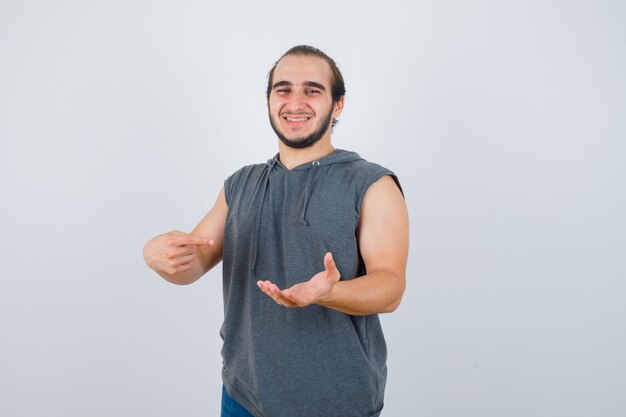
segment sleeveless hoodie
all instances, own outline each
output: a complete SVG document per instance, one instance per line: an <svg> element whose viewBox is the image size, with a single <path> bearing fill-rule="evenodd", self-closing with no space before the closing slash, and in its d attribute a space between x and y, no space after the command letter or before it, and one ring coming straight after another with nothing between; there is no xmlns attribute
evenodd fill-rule
<svg viewBox="0 0 626 417"><path fill-rule="evenodd" d="M220 331L223 342L223 382L229 394L256 417L377 417L382 409L386 377L386 346L378 315L353 316L317 305L300 308L285 308L263 293L256 285L257 280L270 280L282 289L307 280L324 269L323 257L330 250L343 281L367 274L360 254L356 234L363 198L370 185L385 175L391 175L399 186L397 179L391 171L363 159L356 153L339 149L322 159L301 165L289 170L275 157L262 164L244 166L225 180L225 196L228 207L223 250L223 275L224 321Z"/></svg>

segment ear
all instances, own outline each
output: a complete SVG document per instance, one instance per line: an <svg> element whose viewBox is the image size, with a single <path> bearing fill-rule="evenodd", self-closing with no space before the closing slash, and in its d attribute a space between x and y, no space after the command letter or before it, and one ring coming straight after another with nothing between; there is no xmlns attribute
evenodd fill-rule
<svg viewBox="0 0 626 417"><path fill-rule="evenodd" d="M341 96L339 100L338 101L334 103L333 118L333 119L337 119L341 113L343 109L344 105L344 97L346 96Z"/></svg>

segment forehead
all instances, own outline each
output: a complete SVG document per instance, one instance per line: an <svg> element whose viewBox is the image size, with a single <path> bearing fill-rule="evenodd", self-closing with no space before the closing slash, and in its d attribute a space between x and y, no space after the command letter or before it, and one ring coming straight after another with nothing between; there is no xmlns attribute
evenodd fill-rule
<svg viewBox="0 0 626 417"><path fill-rule="evenodd" d="M281 81L288 81L295 84L305 81L315 81L325 86L330 89L332 74L330 66L325 60L317 56L301 55L289 55L282 58L278 63L275 68L273 76L273 83Z"/></svg>

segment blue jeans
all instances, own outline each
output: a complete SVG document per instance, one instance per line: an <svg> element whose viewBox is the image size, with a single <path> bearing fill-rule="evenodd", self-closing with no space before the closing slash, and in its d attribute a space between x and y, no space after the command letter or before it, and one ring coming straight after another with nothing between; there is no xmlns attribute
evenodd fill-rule
<svg viewBox="0 0 626 417"><path fill-rule="evenodd" d="M223 385L222 393L221 406L221 417L255 417L251 414L237 402L228 394L226 390Z"/></svg>

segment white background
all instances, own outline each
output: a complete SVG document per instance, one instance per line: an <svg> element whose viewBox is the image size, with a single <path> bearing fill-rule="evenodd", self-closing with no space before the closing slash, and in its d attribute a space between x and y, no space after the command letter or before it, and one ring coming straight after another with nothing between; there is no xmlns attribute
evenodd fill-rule
<svg viewBox="0 0 626 417"><path fill-rule="evenodd" d="M163 281L143 264L142 247L151 236L173 229L190 231L211 206L225 177L245 164L265 161L278 150L267 119L264 97L266 74L273 62L290 47L304 42L321 48L338 62L347 82L346 108L333 137L334 144L394 170L403 184L411 218L411 243L407 290L400 310L382 317L390 352L385 417L555 417L616 417L626 415L626 4L621 1L523 1L247 2L213 3L206 1L0 1L0 417L218 416L220 381L221 268L216 268L192 286L178 287Z"/></svg>

